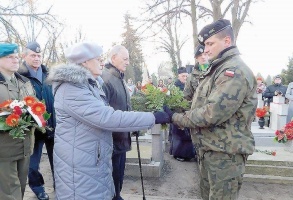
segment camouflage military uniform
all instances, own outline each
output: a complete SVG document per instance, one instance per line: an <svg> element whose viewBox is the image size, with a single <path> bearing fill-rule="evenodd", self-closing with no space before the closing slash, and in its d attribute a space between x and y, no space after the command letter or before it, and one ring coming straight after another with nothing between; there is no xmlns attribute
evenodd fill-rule
<svg viewBox="0 0 293 200"><path fill-rule="evenodd" d="M188 101L192 100L194 94L196 89L199 84L200 77L202 72L197 69L198 68L198 64L197 64L191 73L187 78L187 81L186 81L183 93L184 93L184 98L188 100Z"/></svg>
<svg viewBox="0 0 293 200"><path fill-rule="evenodd" d="M199 150L200 178L200 184L203 199L236 199L242 183L242 179L245 168L245 161L248 155L253 153L255 144L253 136L251 132L251 125L257 104L256 91L256 81L252 72L241 59L237 47L232 47L224 50L222 56L212 61L208 71L200 76L200 80L193 98L191 109L184 114L175 113L172 119L174 123L182 127L190 127L194 142Z"/></svg>

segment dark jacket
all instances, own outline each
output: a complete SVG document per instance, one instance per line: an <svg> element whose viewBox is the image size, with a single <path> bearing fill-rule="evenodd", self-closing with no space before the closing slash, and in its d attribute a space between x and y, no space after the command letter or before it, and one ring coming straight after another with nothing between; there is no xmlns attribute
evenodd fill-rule
<svg viewBox="0 0 293 200"><path fill-rule="evenodd" d="M195 157L195 149L193 145L191 137L189 128L185 128L183 129L174 124L170 124L171 128L172 139L171 142L170 149L169 153L175 157L183 158L186 159L190 159ZM178 86L180 90L183 91L184 89L185 84L180 81L181 80L176 80L174 84L177 88Z"/></svg>
<svg viewBox="0 0 293 200"><path fill-rule="evenodd" d="M268 102L269 104L273 101L273 97L276 96L275 93L275 91L279 91L282 92L282 96L285 96L287 88L287 87L281 84L275 84L268 86L263 94L264 99L265 98L268 98Z"/></svg>
<svg viewBox="0 0 293 200"><path fill-rule="evenodd" d="M184 89L185 84L183 83L178 79L177 79L174 84L175 86L180 88L181 91L185 90Z"/></svg>
<svg viewBox="0 0 293 200"><path fill-rule="evenodd" d="M14 139L10 136L8 132L0 131L0 162L5 161L13 161L17 160L22 159L26 156L31 156L34 144L34 136L28 133L26 135L24 140L20 139ZM35 96L34 90L29 80L15 72L15 76L18 82L19 88L16 87L9 82L8 83L0 72L0 103L1 103L9 99L22 99L27 96Z"/></svg>
<svg viewBox="0 0 293 200"><path fill-rule="evenodd" d="M106 95L106 98L110 106L111 106L116 110L128 111L131 110L130 97L126 84L123 78L124 78L124 74L119 72L112 64L106 64L102 76L103 82L104 80L103 89ZM131 150L131 140L130 133L128 132L120 133L122 132L113 132L113 152L116 153L120 153L125 152Z"/></svg>
<svg viewBox="0 0 293 200"><path fill-rule="evenodd" d="M54 138L54 132L56 125L55 111L53 106L54 104L54 99L52 91L52 86L45 82L48 75L48 71L46 67L47 66L41 65L43 74L42 75L42 83L36 78L32 76L31 75L24 62L23 65L19 68L18 72L22 75L28 78L31 82L34 88L36 93L36 97L40 100L44 100L45 102L47 112L51 114L51 117L48 119L47 124L50 127L54 129L52 131L48 130L45 132L48 134L44 134L40 132L36 131L35 132L36 139L43 139L47 138L49 139Z"/></svg>

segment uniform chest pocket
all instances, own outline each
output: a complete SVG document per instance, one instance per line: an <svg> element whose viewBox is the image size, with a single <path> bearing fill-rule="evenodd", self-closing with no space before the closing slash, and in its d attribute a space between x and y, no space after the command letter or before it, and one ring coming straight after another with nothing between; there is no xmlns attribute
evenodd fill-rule
<svg viewBox="0 0 293 200"><path fill-rule="evenodd" d="M199 92L199 96L203 98L206 98L208 96L209 88L210 87L206 87L205 86L198 88Z"/></svg>
<svg viewBox="0 0 293 200"><path fill-rule="evenodd" d="M199 84L199 80L197 78L193 77L192 78L190 82L191 82L191 85L194 91L195 91Z"/></svg>

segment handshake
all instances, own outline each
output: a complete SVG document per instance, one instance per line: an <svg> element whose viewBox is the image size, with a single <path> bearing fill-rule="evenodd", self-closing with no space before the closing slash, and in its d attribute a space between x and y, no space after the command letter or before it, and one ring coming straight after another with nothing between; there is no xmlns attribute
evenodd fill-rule
<svg viewBox="0 0 293 200"><path fill-rule="evenodd" d="M174 112L170 110L168 106L163 106L163 110L165 111L157 111L153 113L155 117L155 124L162 124L171 123L172 121L172 117L174 113Z"/></svg>

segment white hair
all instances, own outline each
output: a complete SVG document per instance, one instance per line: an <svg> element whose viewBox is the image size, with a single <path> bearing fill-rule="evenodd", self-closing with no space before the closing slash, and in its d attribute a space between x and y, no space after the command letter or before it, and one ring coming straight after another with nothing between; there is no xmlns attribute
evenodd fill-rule
<svg viewBox="0 0 293 200"><path fill-rule="evenodd" d="M117 45L113 46L108 55L108 62L112 64L112 60L111 60L114 55L116 55L123 50L126 50L128 53L128 50L122 45Z"/></svg>

